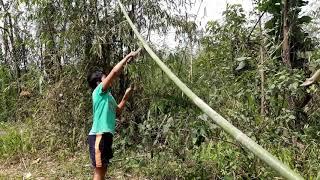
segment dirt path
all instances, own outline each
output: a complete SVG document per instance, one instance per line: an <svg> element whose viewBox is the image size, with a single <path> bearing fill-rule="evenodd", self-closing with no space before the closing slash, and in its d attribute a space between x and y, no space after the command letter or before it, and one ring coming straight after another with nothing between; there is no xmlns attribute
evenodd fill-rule
<svg viewBox="0 0 320 180"><path fill-rule="evenodd" d="M5 160L0 160L0 179L34 179L38 180L51 179L68 179L72 180L87 179L91 179L92 171L89 162L90 162L84 151L75 155L71 157L70 156L66 156L60 153L54 158L47 156L27 157L13 158ZM134 180L147 179L124 173L120 171L118 172L111 168L110 173L107 179L118 179L116 180L132 179Z"/></svg>

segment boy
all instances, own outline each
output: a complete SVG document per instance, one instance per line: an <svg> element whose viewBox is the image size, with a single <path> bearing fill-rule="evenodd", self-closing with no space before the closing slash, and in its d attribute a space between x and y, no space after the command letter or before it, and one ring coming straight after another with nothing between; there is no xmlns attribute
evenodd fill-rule
<svg viewBox="0 0 320 180"><path fill-rule="evenodd" d="M125 105L132 91L131 87L127 89L124 96L118 105L115 100L111 94L111 90L110 88L114 79L120 74L123 67L125 65L138 55L139 50L129 54L116 65L107 76L103 72L99 71L89 74L87 79L90 87L93 89L92 97L93 101L93 123L92 128L89 134L88 139L90 156L94 169L94 173L93 180L103 180L106 173L109 160L113 157L112 148L113 135L115 131L116 115L119 116Z"/></svg>

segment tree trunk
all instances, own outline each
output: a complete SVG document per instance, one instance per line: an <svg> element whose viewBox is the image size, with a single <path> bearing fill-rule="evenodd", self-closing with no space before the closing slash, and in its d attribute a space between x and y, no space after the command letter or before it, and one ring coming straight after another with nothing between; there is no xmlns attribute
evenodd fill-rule
<svg viewBox="0 0 320 180"><path fill-rule="evenodd" d="M283 62L287 67L287 68L291 69L290 52L290 39L289 34L290 28L289 15L289 11L290 7L289 0L284 0L283 17L283 38L282 55Z"/></svg>
<svg viewBox="0 0 320 180"><path fill-rule="evenodd" d="M189 37L190 43L189 42L190 49L190 53L189 51L190 55L190 67L189 78L190 82L192 82L193 72L193 46L192 39L193 38Z"/></svg>
<svg viewBox="0 0 320 180"><path fill-rule="evenodd" d="M104 62L103 67L107 68L105 69L110 69L112 57L113 57L112 50L112 39L109 34L106 34L104 38L105 38L105 40L106 44L103 44L102 47L102 55ZM113 23L111 22L109 22L109 17L108 12L109 2L106 1L108 0L103 0L105 10L104 13L105 19L104 24L105 22L105 28L109 30L110 31L112 31L112 29L110 29L110 25L108 25Z"/></svg>
<svg viewBox="0 0 320 180"><path fill-rule="evenodd" d="M282 58L283 62L288 69L290 70L292 69L290 57L290 31L289 12L290 7L289 0L283 0L284 5L283 10L283 37L282 54ZM290 96L288 98L289 109L294 109L295 107L295 102L294 97Z"/></svg>
<svg viewBox="0 0 320 180"><path fill-rule="evenodd" d="M296 58L292 58L291 55L291 48L290 35L291 23L289 19L289 10L292 8L290 7L291 1L289 0L284 0L283 3L284 3L283 12L283 37L282 56L283 62L290 71L294 68L292 64ZM304 111L303 109L308 103L311 100L312 96L305 91L304 94L299 97L295 97L291 95L289 95L288 100L288 104L290 109L294 111L294 114L297 120L293 122L295 124L291 127L295 128L302 129L304 124L307 120L308 119L307 115ZM299 98L302 96L304 98ZM291 61L291 57L292 59L292 63Z"/></svg>
<svg viewBox="0 0 320 180"><path fill-rule="evenodd" d="M261 84L261 116L264 117L265 115L265 87L264 89L265 81L264 67L264 42L262 28L262 24L260 19L259 23L260 35L260 66L259 70L260 74Z"/></svg>
<svg viewBox="0 0 320 180"><path fill-rule="evenodd" d="M21 35L19 31L17 22L19 21L16 15L14 18L14 26L13 26L15 38L16 50L15 59L16 59L19 66L22 65L23 65L24 72L28 71L27 70L27 59L26 52L27 50L24 43L24 40ZM22 70L19 67L20 71Z"/></svg>
<svg viewBox="0 0 320 180"><path fill-rule="evenodd" d="M16 46L16 43L13 35L14 31L14 29L11 14L9 13L8 12L6 17L8 21L9 25L9 36L12 52L12 57L15 69L17 85L17 89L19 93L20 91L20 76L21 78L20 62L18 56L17 56L18 54Z"/></svg>
<svg viewBox="0 0 320 180"><path fill-rule="evenodd" d="M8 39L9 31L7 29L7 22L5 20L4 22L4 29L5 29L7 30L2 31L4 32L2 38L3 38L4 52L3 54L4 58L4 63L9 67L10 67L9 56L9 50L10 52Z"/></svg>
<svg viewBox="0 0 320 180"><path fill-rule="evenodd" d="M45 22L43 22L42 33L47 33L49 38L48 37L49 41L45 47L44 52L45 50L44 63L45 69L48 75L49 79L54 81L56 76L56 70L59 70L59 68L54 68L60 66L56 49L55 35L56 31L54 23L54 19L56 14L56 11L54 6L51 1L51 3L48 3L46 7L45 8L47 11L45 15Z"/></svg>
<svg viewBox="0 0 320 180"><path fill-rule="evenodd" d="M136 7L135 2L132 2L131 7L131 11L129 12L129 16L134 23L136 22L135 15L135 5ZM133 44L132 40L134 39L134 33L132 29L130 29L130 41L129 50L131 50L130 47L131 44Z"/></svg>

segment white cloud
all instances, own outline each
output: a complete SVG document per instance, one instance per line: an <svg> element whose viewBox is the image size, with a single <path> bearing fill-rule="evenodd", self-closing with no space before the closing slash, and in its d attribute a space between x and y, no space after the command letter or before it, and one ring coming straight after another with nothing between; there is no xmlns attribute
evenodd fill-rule
<svg viewBox="0 0 320 180"><path fill-rule="evenodd" d="M199 28L204 29L208 21L213 20L221 20L222 18L222 14L226 9L227 4L240 4L242 5L244 9L246 14L248 15L249 13L253 8L252 0L197 0L196 4L190 9L190 13L193 14L197 15L196 18L196 24L197 22ZM160 46L158 47L166 47L173 50L179 43L180 42L176 42L175 37L175 33L174 31L170 31L165 37L160 37L159 34L155 33L151 36L151 41Z"/></svg>
<svg viewBox="0 0 320 180"><path fill-rule="evenodd" d="M203 0L201 4L201 1L195 5L199 7L193 9L192 12L195 13L199 12L197 18L197 23L202 27L204 27L208 21L213 20L221 20L223 11L227 10L226 9L227 4L241 4L243 7L246 13L250 12L253 8L252 1L250 0Z"/></svg>
<svg viewBox="0 0 320 180"><path fill-rule="evenodd" d="M200 28L204 29L208 21L213 20L222 20L222 14L226 9L227 4L241 4L248 18L249 16L249 12L253 10L254 7L253 0L197 0L196 4L190 10L191 14L195 14L197 15L196 22ZM174 40L175 34L174 32L170 32L166 37L159 37L159 34L154 34L152 38L151 39L152 42L157 42L158 45L162 44L171 49L174 49L179 43ZM303 8L302 16L303 15L305 15L312 9L320 8L320 0L309 0L309 5Z"/></svg>

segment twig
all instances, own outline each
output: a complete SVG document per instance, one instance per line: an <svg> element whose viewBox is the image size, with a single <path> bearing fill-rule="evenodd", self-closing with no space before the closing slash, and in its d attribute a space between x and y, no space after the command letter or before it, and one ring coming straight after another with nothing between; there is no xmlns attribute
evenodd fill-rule
<svg viewBox="0 0 320 180"><path fill-rule="evenodd" d="M265 10L261 15L260 15L258 20L252 29L247 38L247 42L249 42L251 36L254 30L258 24L261 20L263 16L266 12Z"/></svg>
<svg viewBox="0 0 320 180"><path fill-rule="evenodd" d="M22 161L24 167L27 172L28 170L24 161L24 158L22 157L20 157Z"/></svg>

